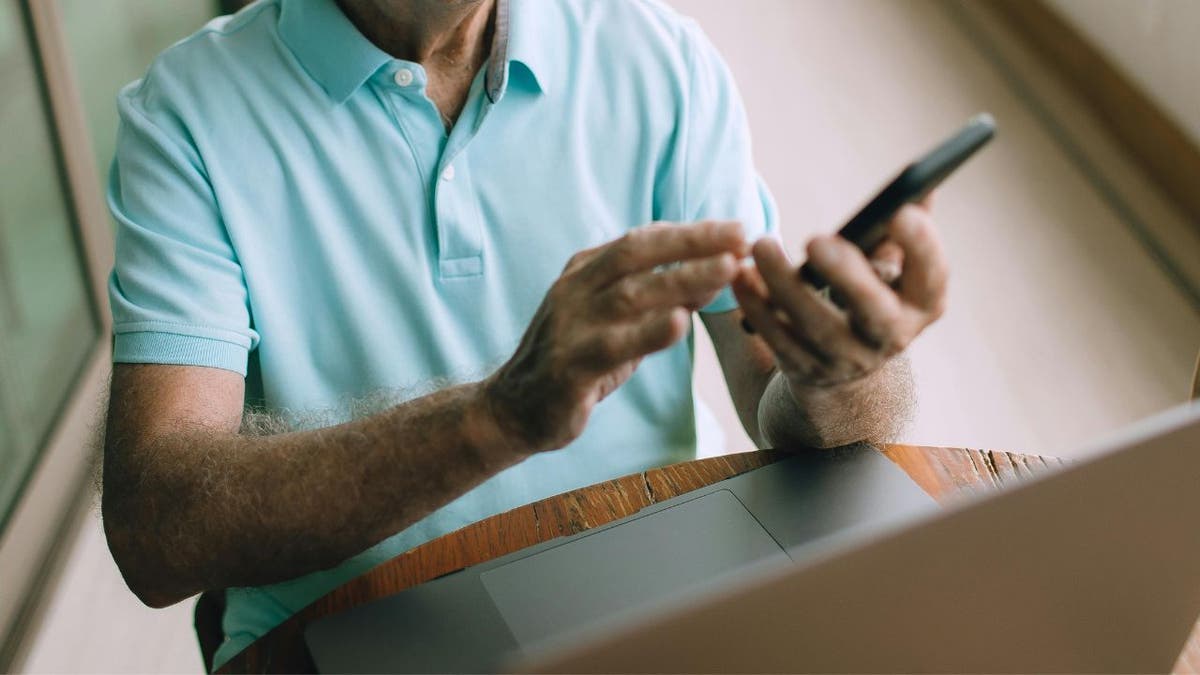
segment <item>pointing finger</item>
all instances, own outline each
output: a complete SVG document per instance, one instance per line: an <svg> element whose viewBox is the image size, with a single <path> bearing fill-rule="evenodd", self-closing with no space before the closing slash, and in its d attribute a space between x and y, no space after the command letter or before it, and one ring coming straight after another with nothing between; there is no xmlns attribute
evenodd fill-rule
<svg viewBox="0 0 1200 675"><path fill-rule="evenodd" d="M597 287L603 287L629 275L651 270L658 266L698 258L704 258L727 252L739 257L745 254L746 245L741 223L708 221L696 224L654 224L636 228L617 240L606 245L582 267L580 273Z"/></svg>

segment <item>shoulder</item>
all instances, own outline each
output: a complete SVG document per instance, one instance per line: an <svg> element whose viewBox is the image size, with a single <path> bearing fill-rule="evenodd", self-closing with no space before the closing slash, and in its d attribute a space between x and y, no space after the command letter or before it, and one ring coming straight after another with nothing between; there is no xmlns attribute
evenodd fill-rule
<svg viewBox="0 0 1200 675"><path fill-rule="evenodd" d="M611 56L685 56L696 47L697 41L706 41L697 22L658 0L559 0L556 4L574 27L587 35L607 43L619 44L624 48Z"/></svg>
<svg viewBox="0 0 1200 675"><path fill-rule="evenodd" d="M627 84L639 87L645 92L679 100L690 89L689 82L697 65L721 60L695 20L656 0L512 0L520 5L518 10L538 14L543 52L563 54L560 78L582 79L591 82L602 77L606 87Z"/></svg>
<svg viewBox="0 0 1200 675"><path fill-rule="evenodd" d="M659 0L559 0L559 5L581 20L602 21L605 26L620 30L632 30L658 34L664 36L677 36L687 25L693 21Z"/></svg>
<svg viewBox="0 0 1200 675"><path fill-rule="evenodd" d="M189 107L205 106L205 102L218 103L243 86L271 62L277 62L281 56L275 32L279 11L278 0L259 0L235 14L216 18L191 35L176 43L157 56L143 77L125 86L118 95L118 103L124 114L133 111L153 117L177 115Z"/></svg>

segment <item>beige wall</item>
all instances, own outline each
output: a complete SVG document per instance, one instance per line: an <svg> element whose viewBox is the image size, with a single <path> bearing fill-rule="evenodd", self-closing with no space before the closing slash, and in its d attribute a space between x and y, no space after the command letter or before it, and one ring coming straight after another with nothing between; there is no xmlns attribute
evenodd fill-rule
<svg viewBox="0 0 1200 675"><path fill-rule="evenodd" d="M1107 58L1138 85L1200 146L1200 0L1045 0L1052 7L1104 53Z"/></svg>

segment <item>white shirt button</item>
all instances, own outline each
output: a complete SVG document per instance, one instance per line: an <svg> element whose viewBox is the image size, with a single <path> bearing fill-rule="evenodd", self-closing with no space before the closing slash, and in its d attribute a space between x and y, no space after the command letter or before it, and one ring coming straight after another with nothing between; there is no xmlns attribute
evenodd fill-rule
<svg viewBox="0 0 1200 675"><path fill-rule="evenodd" d="M443 180L448 181L454 180L455 176L455 169L452 164L445 167L444 171L442 172L442 176Z"/></svg>
<svg viewBox="0 0 1200 675"><path fill-rule="evenodd" d="M402 87L406 87L413 83L414 77L412 70L405 68L399 68L394 74L394 80L396 84Z"/></svg>

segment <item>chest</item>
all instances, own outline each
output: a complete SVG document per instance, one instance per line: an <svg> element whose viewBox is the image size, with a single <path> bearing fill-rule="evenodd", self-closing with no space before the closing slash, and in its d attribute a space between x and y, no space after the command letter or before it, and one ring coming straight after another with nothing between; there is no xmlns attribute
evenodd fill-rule
<svg viewBox="0 0 1200 675"><path fill-rule="evenodd" d="M295 354L307 354L313 382L336 382L347 391L408 378L456 372L467 364L487 363L510 352L536 307L571 255L655 219L657 141L631 137L614 144L607 121L582 119L578 111L562 112L568 105L528 92L510 90L498 106L477 96L470 99L451 134L446 133L427 99L391 89L369 89L342 106L322 109L281 105L270 125L257 125L251 133L234 128L213 129L214 145L239 151L206 153L207 171L246 281L252 318L260 335L264 372L297 372Z"/></svg>
<svg viewBox="0 0 1200 675"><path fill-rule="evenodd" d="M216 153L209 162L209 173L233 244L250 276L264 256L289 259L326 273L348 274L359 269L380 282L432 289L447 282L489 284L502 277L508 286L536 293L548 286L573 252L614 238L631 228L658 218L656 173L669 143L669 134L648 127L619 130L603 115L580 110L587 102L555 101L534 92L509 91L501 104L493 104L479 91L473 89L452 132L447 133L429 97L383 87L367 89L342 106L321 110L285 108L270 125L260 125L250 134L237 132L237 155Z"/></svg>

